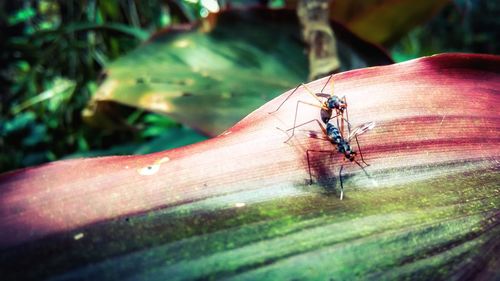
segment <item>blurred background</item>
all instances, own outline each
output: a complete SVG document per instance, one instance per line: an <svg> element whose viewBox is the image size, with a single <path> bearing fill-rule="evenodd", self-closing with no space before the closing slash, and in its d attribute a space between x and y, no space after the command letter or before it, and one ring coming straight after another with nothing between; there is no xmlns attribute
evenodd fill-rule
<svg viewBox="0 0 500 281"><path fill-rule="evenodd" d="M184 0L172 1L149 0L65 1L38 0L0 1L0 173L60 159L95 156L149 153L191 144L219 134L265 102L300 83L332 73L363 67L393 63L443 52L461 52L499 54L500 22L500 2L483 0L428 1L417 0L249 1Z"/></svg>

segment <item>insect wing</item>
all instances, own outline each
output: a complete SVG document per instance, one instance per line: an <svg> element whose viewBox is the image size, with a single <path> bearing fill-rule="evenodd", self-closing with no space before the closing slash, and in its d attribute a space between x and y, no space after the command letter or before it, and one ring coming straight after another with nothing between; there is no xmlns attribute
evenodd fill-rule
<svg viewBox="0 0 500 281"><path fill-rule="evenodd" d="M319 97L326 98L326 99L330 98L330 95L323 93L316 93L315 95Z"/></svg>
<svg viewBox="0 0 500 281"><path fill-rule="evenodd" d="M367 122L353 129L349 135L348 138L349 141L353 138L359 135L363 134L372 129L375 127L375 122Z"/></svg>

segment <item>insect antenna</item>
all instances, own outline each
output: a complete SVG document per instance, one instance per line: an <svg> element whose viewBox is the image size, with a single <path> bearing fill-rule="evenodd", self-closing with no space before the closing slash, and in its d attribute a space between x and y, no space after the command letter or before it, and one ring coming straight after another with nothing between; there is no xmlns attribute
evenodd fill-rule
<svg viewBox="0 0 500 281"><path fill-rule="evenodd" d="M322 94L324 90L328 84L328 83L331 79L333 76L333 75L332 73L329 77L321 90L321 92ZM332 81L332 94L333 92L333 79Z"/></svg>

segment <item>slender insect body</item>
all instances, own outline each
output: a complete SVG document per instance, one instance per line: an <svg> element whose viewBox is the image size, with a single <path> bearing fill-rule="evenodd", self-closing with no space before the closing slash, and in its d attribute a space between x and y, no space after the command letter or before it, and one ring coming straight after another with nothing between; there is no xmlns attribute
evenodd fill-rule
<svg viewBox="0 0 500 281"><path fill-rule="evenodd" d="M326 130L328 138L330 139L332 143L337 145L341 143L342 139L341 133L340 132L337 127L330 123L327 123Z"/></svg>
<svg viewBox="0 0 500 281"><path fill-rule="evenodd" d="M323 93L324 89L333 76L330 76L324 86L320 93L314 93L304 84L298 85L283 101L276 110L269 112L270 114L278 111L285 102L302 86L312 97L316 99L317 103L311 103L307 101L299 100L296 103L295 113L293 127L287 130L279 129L285 132L291 131L292 133L285 142L286 144L294 135L295 129L303 126L307 124L316 122L323 132L323 137L319 136L313 132L310 137L325 140L336 146L338 152L342 154L348 160L355 163L368 175L363 166L357 159L358 153L351 148L350 141L355 139L361 162L368 166L363 157L357 136L365 133L370 130L375 126L375 122L369 122L361 125L351 130L351 125L349 121L347 106L347 101L345 96L341 98L335 95ZM320 108L320 112L321 122L317 119L310 120L301 124L297 125L297 115L300 104L305 105L314 106ZM306 151L310 182L312 184L311 162L309 157L311 153L319 153L332 152L327 150L319 150L307 149ZM339 172L341 194L340 194L341 201L343 197L343 184L342 177L343 163ZM336 117L336 126L330 121ZM345 131L346 126L348 132Z"/></svg>
<svg viewBox="0 0 500 281"><path fill-rule="evenodd" d="M340 143L337 146L339 152L344 154L345 158L352 162L353 161L355 161L355 158L357 153L353 150L352 149L349 143L349 142L346 141L342 139Z"/></svg>
<svg viewBox="0 0 500 281"><path fill-rule="evenodd" d="M327 123L326 128L327 136L331 143L337 146L337 151L343 154L344 154L345 158L351 161L354 161L356 154L356 153L351 147L348 141L343 138L338 128L332 124L331 123Z"/></svg>

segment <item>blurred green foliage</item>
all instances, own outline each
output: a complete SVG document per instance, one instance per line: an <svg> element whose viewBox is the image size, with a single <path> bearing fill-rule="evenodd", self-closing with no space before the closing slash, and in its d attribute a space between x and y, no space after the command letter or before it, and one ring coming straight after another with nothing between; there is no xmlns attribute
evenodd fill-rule
<svg viewBox="0 0 500 281"><path fill-rule="evenodd" d="M441 11L439 15L426 24L418 27L408 34L392 47L391 52L393 58L396 62L400 62L419 57L431 55L444 52L458 52L500 54L500 45L498 41L500 37L500 1L474 0L455 0L452 4L447 6Z"/></svg>
<svg viewBox="0 0 500 281"><path fill-rule="evenodd" d="M101 80L100 71L107 64L136 47L153 32L161 28L175 23L192 21L207 15L217 1L201 1L196 0L174 1L148 0L139 1L129 0L88 1L22 0L22 1L0 1L0 66L0 172L63 158L69 155L80 156L151 152L205 139L194 131L187 129L165 117L123 107L124 128L110 132L91 128L82 123L81 111ZM391 48L391 53L399 61L430 54L449 51L481 52L499 54L499 19L500 5L497 1L477 0L456 0L427 25L416 29ZM280 6L285 1L269 1L270 6ZM247 1L234 1L237 6ZM230 1L218 1L222 5Z"/></svg>
<svg viewBox="0 0 500 281"><path fill-rule="evenodd" d="M131 50L148 38L150 33L168 24L183 21L184 18L168 11L170 7L158 0L136 1L1 1L0 6L0 47L3 51L0 55L0 91L0 172L59 159L73 153L95 155L91 150L103 151L123 143L135 143L137 147L142 143L158 136L167 123L172 128L171 121L167 118L142 112L133 119L127 120L134 130L125 130L114 132L104 132L84 125L80 115L91 94L97 88L100 72L104 65ZM131 150L114 151L115 154L127 153Z"/></svg>

